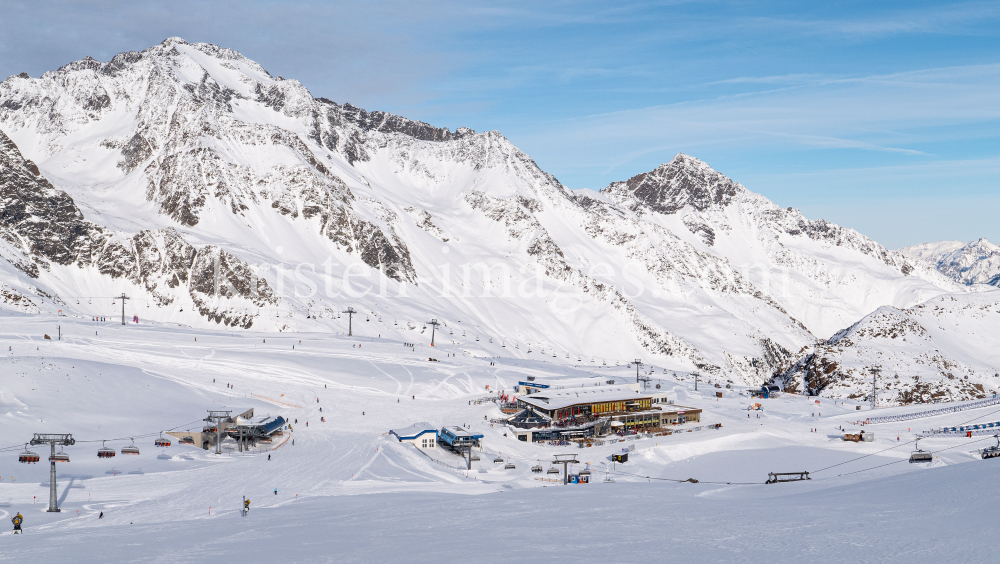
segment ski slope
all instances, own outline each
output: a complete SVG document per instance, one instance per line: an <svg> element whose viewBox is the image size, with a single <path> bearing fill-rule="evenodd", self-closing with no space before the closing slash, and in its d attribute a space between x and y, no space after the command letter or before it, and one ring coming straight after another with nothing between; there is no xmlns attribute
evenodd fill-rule
<svg viewBox="0 0 1000 564"><path fill-rule="evenodd" d="M527 376L575 384L593 376L627 383L636 375L633 368L483 356L446 340L436 347L371 336L206 331L178 325L101 323L4 311L0 319L0 345L9 347L0 361L0 411L6 432L0 455L0 524L19 511L25 516L25 535L0 535L0 561L54 561L207 562L220 559L249 562L482 562L631 561L683 558L699 562L924 562L985 560L991 552L985 538L995 500L996 460L979 460L976 449L992 444L992 438L922 440L920 446L937 456L931 466L907 463L915 434L934 427L1000 419L994 407L899 423L863 427L877 436L871 443L843 443L839 430L873 414L853 402L785 394L748 415L749 400L728 389L719 400L712 385L701 381L697 392L687 374L652 375L677 404L705 409L700 423L681 426L680 431L718 422L723 427L626 442L635 447L627 464L611 467L610 458L624 443L582 449L522 443L485 419L501 416L494 403L470 404L493 389L507 390ZM216 455L188 445L154 449L152 439L165 429L199 430L207 409L254 407L257 415L282 415L294 422L288 441L271 451ZM386 433L420 420L439 426L467 424L485 435L482 458L466 473L458 457L438 451L439 464ZM78 443L65 449L72 461L58 466L58 493L63 513L45 513L49 482L45 450L42 464L17 464L17 452L33 433L73 433ZM562 486L529 472L561 453L574 453L593 470L594 484ZM764 486L768 472L812 471L811 481ZM102 440L119 451L134 438L141 455L97 459ZM882 416L926 408L912 406L876 410ZM238 512L244 495L253 501L246 518ZM497 454L517 465L512 471L492 461Z"/></svg>

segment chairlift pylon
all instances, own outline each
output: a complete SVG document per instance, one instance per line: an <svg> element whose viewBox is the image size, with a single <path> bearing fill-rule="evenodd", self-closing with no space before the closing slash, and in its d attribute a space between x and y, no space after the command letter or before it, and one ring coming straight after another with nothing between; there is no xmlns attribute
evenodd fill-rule
<svg viewBox="0 0 1000 564"><path fill-rule="evenodd" d="M38 454L27 449L27 442L25 445L25 450L19 454L18 461L21 463L35 463L39 462L40 458Z"/></svg>
<svg viewBox="0 0 1000 564"><path fill-rule="evenodd" d="M98 458L110 458L115 457L116 453L114 449L108 448L106 446L106 441L102 441L102 447L98 450L97 454Z"/></svg>

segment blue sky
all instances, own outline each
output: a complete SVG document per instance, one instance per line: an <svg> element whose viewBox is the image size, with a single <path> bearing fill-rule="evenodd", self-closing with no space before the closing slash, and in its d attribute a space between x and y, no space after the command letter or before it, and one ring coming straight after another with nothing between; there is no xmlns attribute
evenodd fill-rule
<svg viewBox="0 0 1000 564"><path fill-rule="evenodd" d="M653 168L680 152L693 155L779 204L859 230L890 247L944 239L1000 241L1000 37L1000 2L842 2L831 6L813 2L428 2L406 1L303 2L264 1L220 2L0 2L0 77L25 71L33 76L88 55L105 61L119 51L140 50L173 35L235 48L276 74L302 81L315 96L393 112L441 126L500 131L569 187L595 189Z"/></svg>

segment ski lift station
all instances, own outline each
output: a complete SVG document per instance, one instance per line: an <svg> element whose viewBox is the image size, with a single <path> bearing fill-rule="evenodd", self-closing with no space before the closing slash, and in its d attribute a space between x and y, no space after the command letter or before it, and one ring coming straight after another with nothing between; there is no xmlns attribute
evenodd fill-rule
<svg viewBox="0 0 1000 564"><path fill-rule="evenodd" d="M216 446L219 438L233 438L242 444L248 441L253 442L269 442L272 436L281 434L287 422L282 416L273 417L267 416L254 419L254 408L249 408L235 415L236 411L227 411L213 412L206 420L206 425L199 431L173 431L165 433L176 438L179 444L198 446L206 450Z"/></svg>
<svg viewBox="0 0 1000 564"><path fill-rule="evenodd" d="M429 449L442 447L457 451L472 447L480 446L480 442L485 435L473 432L460 426L443 427L439 430L435 430L434 426L428 423L418 423L409 427L389 430L389 433L395 436L399 442L409 443L421 449Z"/></svg>

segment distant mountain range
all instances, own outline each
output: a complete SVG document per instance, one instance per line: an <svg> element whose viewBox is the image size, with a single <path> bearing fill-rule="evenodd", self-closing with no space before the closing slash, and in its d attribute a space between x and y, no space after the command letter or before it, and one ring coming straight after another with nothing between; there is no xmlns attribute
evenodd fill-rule
<svg viewBox="0 0 1000 564"><path fill-rule="evenodd" d="M960 283L967 285L985 284L1000 287L1000 247L991 243L982 237L977 241L966 243L955 241L947 241L917 245L900 249L899 252L908 257L928 263L947 276Z"/></svg>
<svg viewBox="0 0 1000 564"><path fill-rule="evenodd" d="M815 380L818 347L844 348L844 328L855 328L850 343L862 343L857 328L886 311L912 311L938 299L975 300L993 320L995 293L971 293L987 272L956 276L964 260L955 255L951 271L911 249L892 251L855 231L778 206L694 158L680 153L659 167L596 191L568 189L499 133L444 128L313 96L298 81L275 76L234 50L172 38L141 52L121 53L105 63L87 57L33 79L23 73L0 82L0 304L22 312L111 317L120 307L111 296L130 295L126 314L148 321L238 330L347 332L349 306L357 310L351 331L429 345L429 319L442 322L436 337L461 344L470 356L508 355L600 366L642 360L646 369L701 372L715 381L757 385L775 377L815 393L855 394L863 384L851 383L883 344L870 345L856 367L845 361ZM954 386L955 370L934 365L910 366L953 393L970 397L997 388L991 371L958 351L942 350L943 363L968 364L969 385Z"/></svg>

